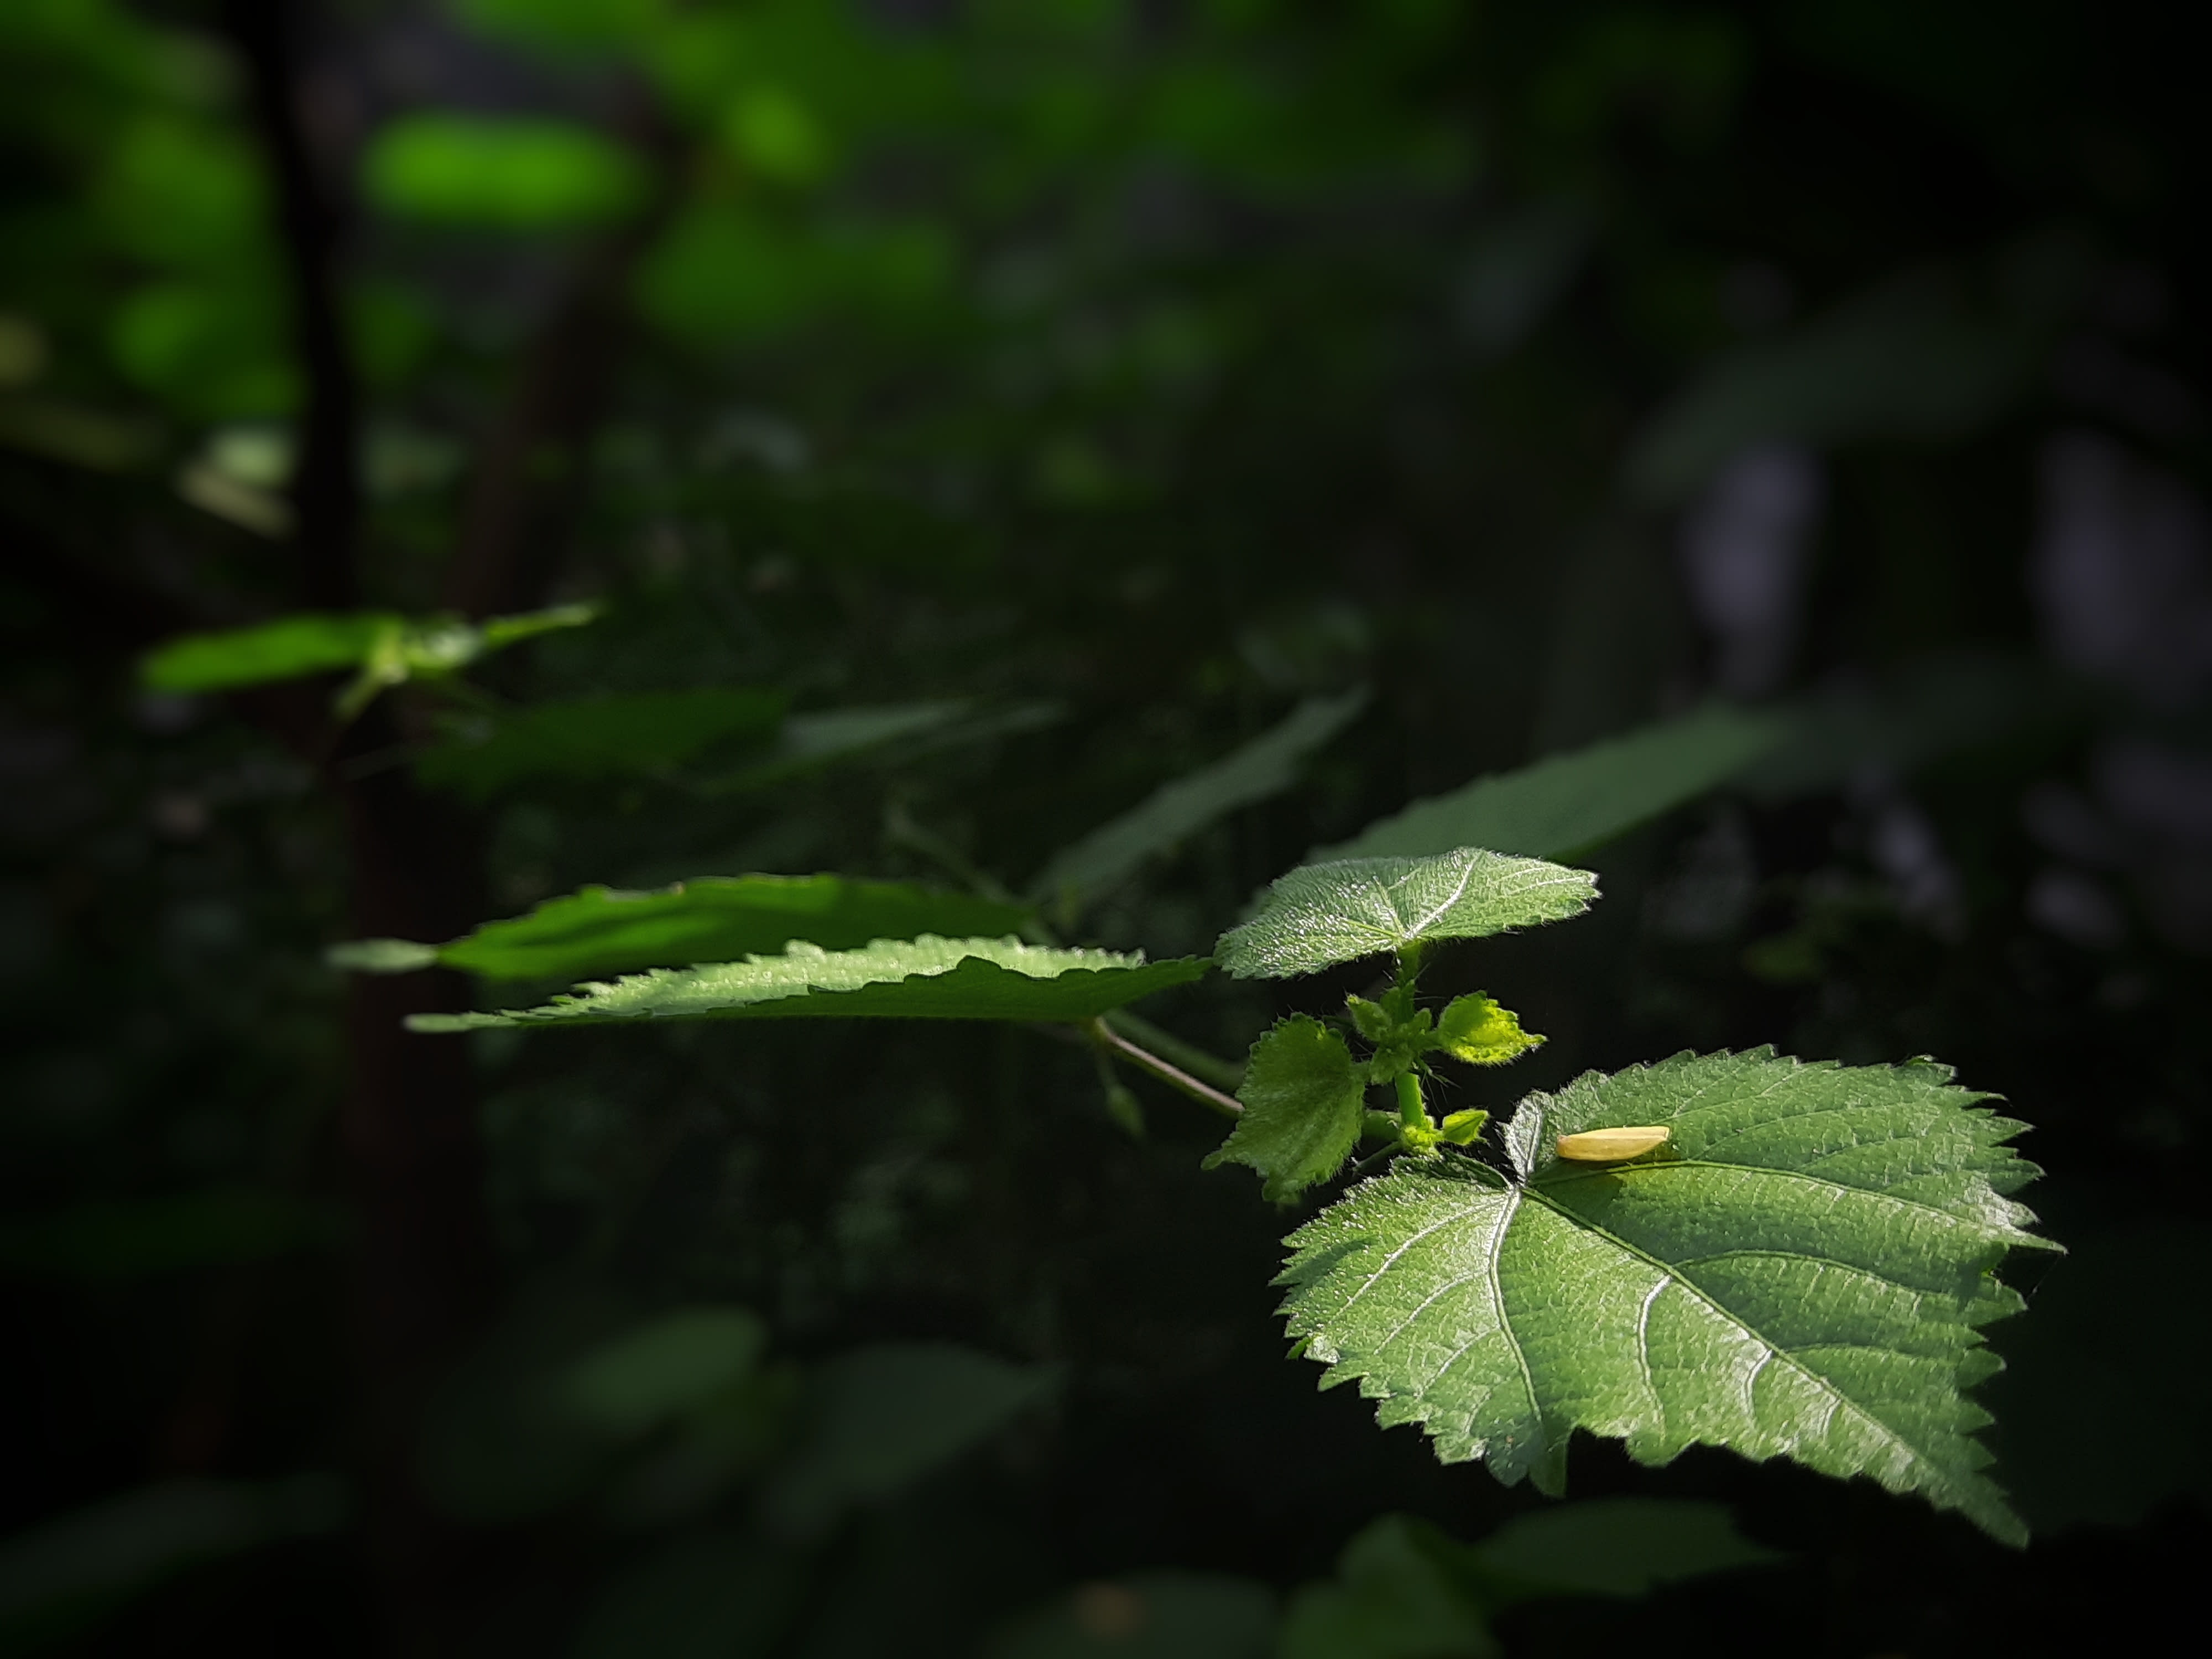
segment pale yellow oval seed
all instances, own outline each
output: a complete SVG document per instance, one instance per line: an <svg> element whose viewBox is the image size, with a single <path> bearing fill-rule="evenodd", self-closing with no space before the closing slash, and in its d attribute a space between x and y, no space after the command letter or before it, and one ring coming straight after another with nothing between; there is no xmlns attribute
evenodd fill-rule
<svg viewBox="0 0 2212 1659"><path fill-rule="evenodd" d="M1672 1131L1665 1126L1640 1126L1605 1128L1559 1136L1556 1142L1557 1155L1564 1159L1588 1162L1608 1162L1621 1161L1638 1157L1668 1142Z"/></svg>

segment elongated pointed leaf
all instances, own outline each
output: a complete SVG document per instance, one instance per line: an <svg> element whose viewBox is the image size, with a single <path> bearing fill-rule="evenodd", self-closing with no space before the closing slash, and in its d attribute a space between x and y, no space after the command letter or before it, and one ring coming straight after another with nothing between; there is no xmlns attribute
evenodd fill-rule
<svg viewBox="0 0 2212 1659"><path fill-rule="evenodd" d="M1528 1097L1506 1128L1510 1176L1453 1152L1364 1183L1292 1237L1285 1313L1309 1354L1329 1365L1323 1387L1357 1379L1384 1425L1423 1424L1444 1462L1484 1458L1498 1478L1559 1490L1572 1430L1621 1438L1637 1460L1662 1464L1693 1443L1724 1444L1755 1459L1784 1455L1833 1476L1869 1475L1893 1492L1917 1492L2011 1542L2025 1538L1972 1435L1989 1419L1962 1390L1996 1369L1978 1328L2021 1305L1990 1273L2008 1248L2041 1243L2023 1230L2033 1216L2006 1196L2038 1172L2002 1143L2022 1126L1984 1109L1932 1062L1875 1068L1804 1064L1761 1051L1677 1058ZM1668 1149L1621 1166L1562 1164L1551 1151L1557 1135L1638 1123L1671 1127Z"/></svg>
<svg viewBox="0 0 2212 1659"><path fill-rule="evenodd" d="M488 653L547 631L586 624L599 614L592 605L571 605L471 624L450 616L410 618L392 612L303 613L242 629L182 635L150 652L140 663L141 679L151 690L180 694L223 690L352 668L362 676L351 696L362 702L378 690L412 678L447 674Z"/></svg>
<svg viewBox="0 0 2212 1659"><path fill-rule="evenodd" d="M1222 937L1216 957L1230 974L1239 978L1294 976L1427 940L1480 937L1579 915L1596 895L1595 878L1589 872L1468 847L1434 858L1358 860L1304 866L1276 880L1253 919Z"/></svg>
<svg viewBox="0 0 2212 1659"><path fill-rule="evenodd" d="M1287 1202L1306 1188L1336 1173L1359 1138L1365 1081L1342 1036L1303 1014L1282 1022L1255 1044L1237 1096L1245 1109L1225 1143L1203 1162L1208 1170L1230 1161L1247 1164L1264 1177L1263 1195L1272 1202Z"/></svg>
<svg viewBox="0 0 2212 1659"><path fill-rule="evenodd" d="M1277 726L1219 760L1162 787L1128 811L1109 821L1054 855L1031 886L1034 899L1072 916L1086 899L1104 894L1145 863L1227 814L1287 789L1295 781L1303 762L1356 717L1368 700L1363 689L1339 696L1309 698Z"/></svg>
<svg viewBox="0 0 2212 1659"><path fill-rule="evenodd" d="M596 885L543 903L526 915L485 924L460 939L436 947L398 940L361 940L332 951L333 964L370 972L396 972L441 964L493 979L584 979L657 967L678 967L778 952L795 939L830 951L849 950L878 939L998 935L1018 929L1028 917L1027 908L905 884L866 881L828 874L799 877L755 874L734 878L701 878L653 891L624 891Z"/></svg>
<svg viewBox="0 0 2212 1659"><path fill-rule="evenodd" d="M587 986L540 1007L491 1013L415 1016L409 1027L426 1032L641 1018L883 1018L1070 1022L1087 1018L1149 994L1201 977L1211 964L1196 957L1146 963L1141 955L1035 947L1008 939L924 937L908 941L879 940L861 949L832 952L798 942L781 956L643 974Z"/></svg>
<svg viewBox="0 0 2212 1659"><path fill-rule="evenodd" d="M718 744L769 739L783 723L787 698L776 690L732 688L703 688L549 702L515 710L483 728L425 751L416 761L417 775L427 783L482 799L519 784L539 779L581 780L653 775L668 771Z"/></svg>
<svg viewBox="0 0 2212 1659"><path fill-rule="evenodd" d="M1579 855L1727 781L1772 750L1791 729L1783 716L1717 706L1504 774L1488 775L1446 794L1419 800L1340 845L1316 850L1313 860L1429 856L1468 845L1551 860Z"/></svg>

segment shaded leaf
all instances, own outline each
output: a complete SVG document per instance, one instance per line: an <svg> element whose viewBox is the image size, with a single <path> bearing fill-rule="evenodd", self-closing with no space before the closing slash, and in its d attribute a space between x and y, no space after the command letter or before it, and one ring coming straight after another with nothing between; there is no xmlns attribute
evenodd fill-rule
<svg viewBox="0 0 2212 1659"><path fill-rule="evenodd" d="M1133 808L1099 827L1054 855L1031 886L1034 900L1072 918L1085 902L1114 888L1149 859L1166 851L1224 816L1286 789L1296 781L1302 763L1358 715L1369 699L1362 689L1334 696L1309 698L1277 726L1218 761L1162 787Z"/></svg>
<svg viewBox="0 0 2212 1659"><path fill-rule="evenodd" d="M783 1526L811 1531L831 1521L848 1506L889 1497L966 1453L1040 1398L1053 1386L1054 1374L1048 1369L1019 1365L951 1343L884 1344L855 1350L826 1362L809 1381L813 1420L763 1498L769 1512Z"/></svg>
<svg viewBox="0 0 2212 1659"><path fill-rule="evenodd" d="M673 1540L606 1583L584 1615L573 1649L578 1659L746 1659L771 1653L796 1619L808 1580L805 1557L787 1545L719 1527Z"/></svg>
<svg viewBox="0 0 2212 1659"><path fill-rule="evenodd" d="M1339 846L1316 850L1313 860L1431 856L1455 848L1479 846L1532 857L1560 858L1578 855L1719 785L1774 750L1789 733L1789 724L1778 715L1717 705L1510 772L1486 776L1447 794L1419 800Z"/></svg>
<svg viewBox="0 0 2212 1659"><path fill-rule="evenodd" d="M177 694L222 690L351 668L357 671L357 680L341 696L342 706L356 707L378 690L408 679L449 673L491 652L550 630L583 625L597 618L597 609L588 605L572 605L471 624L452 617L410 618L391 612L303 613L247 628L180 636L150 652L141 662L141 680L150 690Z"/></svg>
<svg viewBox="0 0 2212 1659"><path fill-rule="evenodd" d="M543 903L525 916L484 924L458 940L437 947L401 940L364 940L335 947L327 954L333 965L368 972L408 971L435 963L500 980L585 978L655 967L679 967L776 953L795 939L829 950L849 950L878 939L996 935L1018 929L1030 915L1025 907L902 884L824 875L794 877L758 875L699 878L653 891L625 891L596 885Z"/></svg>
<svg viewBox="0 0 2212 1659"><path fill-rule="evenodd" d="M768 738L783 725L786 700L781 692L750 689L706 689L597 696L541 703L504 714L479 731L440 744L418 757L416 771L424 782L482 799L524 781L548 778L574 781L664 774L719 743Z"/></svg>
<svg viewBox="0 0 2212 1659"><path fill-rule="evenodd" d="M1216 958L1235 977L1289 977L1429 940L1481 937L1579 915L1596 895L1595 876L1533 859L1509 857L1470 846L1435 857L1366 859L1306 866L1279 878L1268 888L1254 918L1222 937Z"/></svg>
<svg viewBox="0 0 2212 1659"><path fill-rule="evenodd" d="M1079 1586L1055 1605L1016 1621L984 1650L989 1659L1085 1659L1090 1655L1116 1659L1260 1659L1267 1653L1276 1620L1273 1592L1261 1583L1220 1575L1155 1571Z"/></svg>
<svg viewBox="0 0 2212 1659"><path fill-rule="evenodd" d="M1255 1043L1237 1096L1245 1109L1224 1144L1203 1161L1209 1170L1228 1162L1247 1164L1264 1177L1263 1196L1280 1204L1337 1172L1357 1143L1362 1122L1365 1078L1340 1035L1309 1017L1297 1014L1280 1023Z"/></svg>
<svg viewBox="0 0 2212 1659"><path fill-rule="evenodd" d="M92 1203L58 1212L17 1218L0 1230L0 1267L90 1279L124 1279L263 1260L334 1241L341 1234L338 1216L281 1191L248 1187L219 1187L149 1200Z"/></svg>
<svg viewBox="0 0 2212 1659"><path fill-rule="evenodd" d="M573 1410L613 1431L633 1435L708 1401L750 1374L766 1346L766 1329L758 1317L743 1308L709 1306L667 1313L586 1353L567 1368L559 1392Z"/></svg>
<svg viewBox="0 0 2212 1659"><path fill-rule="evenodd" d="M1569 1503L1518 1517L1474 1547L1470 1553L1486 1577L1488 1599L1494 1608L1543 1595L1638 1597L1661 1585L1711 1573L1777 1562L1785 1558L1741 1537L1724 1505L1697 1501L1624 1498Z"/></svg>
<svg viewBox="0 0 2212 1659"><path fill-rule="evenodd" d="M2021 1230L2031 1215L2005 1196L2037 1172L2002 1143L2022 1126L1987 1111L1931 1062L1879 1068L1802 1064L1762 1051L1675 1059L1528 1097L1505 1130L1511 1176L1453 1152L1362 1184L1292 1237L1285 1314L1309 1354L1330 1366L1323 1387L1358 1379L1386 1425L1420 1422L1446 1462L1483 1457L1499 1478L1559 1491L1573 1429L1621 1438L1638 1462L1663 1463L1692 1443L1724 1444L1755 1459L1784 1455L1833 1476L1869 1475L1893 1492L1916 1491L2011 1542L2024 1537L1972 1435L1989 1419L1961 1391L1995 1369L1978 1328L2021 1305L1989 1273L2009 1247L2042 1243ZM1671 1151L1639 1164L1602 1167L1561 1164L1550 1151L1556 1135L1639 1122L1671 1127Z"/></svg>
<svg viewBox="0 0 2212 1659"><path fill-rule="evenodd" d="M374 136L364 155L362 179L368 198L386 213L427 222L519 231L562 229L605 222L629 209L643 194L646 171L636 157L587 126L545 119L503 118L427 112L391 120Z"/></svg>
<svg viewBox="0 0 2212 1659"><path fill-rule="evenodd" d="M1477 1659L1502 1650L1488 1626L1486 1607L1472 1577L1466 1549L1428 1523L1394 1514L1370 1524L1352 1540L1341 1555L1335 1580L1304 1586L1290 1601L1276 1651L1279 1659Z"/></svg>
<svg viewBox="0 0 2212 1659"><path fill-rule="evenodd" d="M538 1008L489 1013L414 1016L408 1025L417 1031L444 1032L541 1024L652 1018L735 1018L813 1017L1074 1021L1203 975L1211 964L1193 957L1146 963L1140 955L1030 946L1012 939L945 939L927 935L911 941L880 940L861 949L831 953L796 940L784 956L648 973L588 986Z"/></svg>

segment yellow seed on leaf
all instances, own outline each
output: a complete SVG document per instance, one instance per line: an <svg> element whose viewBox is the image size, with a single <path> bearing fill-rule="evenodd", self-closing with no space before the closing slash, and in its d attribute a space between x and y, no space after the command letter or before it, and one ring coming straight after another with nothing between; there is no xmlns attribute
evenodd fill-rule
<svg viewBox="0 0 2212 1659"><path fill-rule="evenodd" d="M1567 1160L1597 1163L1621 1161L1637 1158L1667 1143L1672 1132L1665 1126L1637 1126L1599 1129L1559 1136L1555 1143L1558 1156Z"/></svg>

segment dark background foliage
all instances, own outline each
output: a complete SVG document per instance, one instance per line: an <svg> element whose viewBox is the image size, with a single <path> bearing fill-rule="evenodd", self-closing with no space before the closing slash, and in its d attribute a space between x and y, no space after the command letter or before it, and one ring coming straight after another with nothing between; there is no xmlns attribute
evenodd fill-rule
<svg viewBox="0 0 2212 1659"><path fill-rule="evenodd" d="M1468 1104L1682 1048L1760 1044L1863 1063L1932 1052L2032 1124L2037 1205L2072 1255L2029 1269L2030 1316L1998 1329L1993 1446L2038 1539L2013 1553L1909 1500L1705 1452L1655 1473L1583 1442L1573 1490L1717 1498L1787 1563L1625 1603L1537 1603L1500 1626L1510 1651L2070 1652L2181 1616L2204 1545L2203 1146L2212 918L2212 589L2197 73L2173 6L1808 1L1761 5L626 0L15 0L0 10L0 603L9 626L0 799L8 1447L0 1639L29 1651L726 1652L711 1588L755 1572L797 1598L779 1653L953 1652L1073 1583L1160 1567L1299 1584L1374 1515L1407 1510L1470 1539L1542 1501L1454 1467L1283 1357L1269 1284L1283 1225L1238 1172L1199 1173L1214 1126L1143 1084L1144 1138L1115 1125L1086 1057L1020 1030L810 1026L410 1039L398 1017L476 995L457 975L347 981L321 949L365 934L441 940L581 884L814 869L1023 888L1058 847L1319 693L1368 684L1375 701L1289 794L1231 817L1103 898L1084 933L1158 956L1206 950L1261 883L1408 799L1723 696L1876 698L1882 738L1841 774L1758 776L1602 848L1592 919L1449 958L1553 1040ZM408 766L456 705L410 686L338 731L324 684L210 700L145 693L133 665L164 636L317 606L499 613L583 597L606 617L486 662L473 709L619 691L773 687L801 714L923 705L903 737L820 764L705 752L680 767L440 793ZM735 1542L761 1452L616 1470L519 1417L514 1380L648 1314L710 1304L757 1313L773 1359L730 1420L764 1439L855 1344L953 1340L1043 1380L1010 1427L808 1543ZM1267 992L1217 982L1161 1000L1159 1022L1233 1055L1284 1006L1324 1009L1351 980Z"/></svg>

